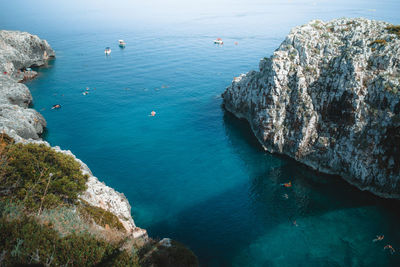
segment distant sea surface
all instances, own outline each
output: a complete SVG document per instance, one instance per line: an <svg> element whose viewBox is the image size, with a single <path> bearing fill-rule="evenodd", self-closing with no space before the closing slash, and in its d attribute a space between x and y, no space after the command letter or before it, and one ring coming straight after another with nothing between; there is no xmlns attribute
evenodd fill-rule
<svg viewBox="0 0 400 267"><path fill-rule="evenodd" d="M82 10L71 6L80 2L35 1L35 5L25 1L18 0L6 5L0 12L0 28L29 31L47 40L56 52L57 58L39 70L39 77L27 83L34 97L34 108L43 114L49 124L44 138L52 144L70 150L87 164L99 179L127 196L131 204L135 223L155 238L170 237L185 244L195 252L203 266L400 266L400 206L398 201L380 199L367 192L361 192L338 177L317 173L291 159L265 152L254 137L247 123L236 118L221 108L221 94L236 75L258 68L259 59L272 54L292 28L314 19L327 20L340 17L365 17L400 24L400 3L396 1L255 1L210 3L210 7L197 11L186 4L179 10L179 1L175 1L176 9L163 3L152 18L152 8L143 7L144 15L140 15L140 2L133 6L124 1L109 1L109 10L93 1ZM383 247L390 243L397 251L393 256ZM213 45L213 40L219 36L224 40L224 46ZM384 241L373 242L375 235L385 234ZM118 47L119 38L127 42L125 50ZM103 53L107 45L113 49L109 57ZM62 104L61 110L50 110L53 104ZM285 189L281 184L290 181L294 185ZM122 12L120 16L109 15L113 12ZM129 8L137 15L129 17ZM148 116L155 110L156 116Z"/></svg>

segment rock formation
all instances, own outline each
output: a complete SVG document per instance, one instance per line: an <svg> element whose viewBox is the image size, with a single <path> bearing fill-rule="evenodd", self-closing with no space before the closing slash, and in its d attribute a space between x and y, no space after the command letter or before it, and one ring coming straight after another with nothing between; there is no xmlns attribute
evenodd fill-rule
<svg viewBox="0 0 400 267"><path fill-rule="evenodd" d="M28 107L32 102L32 96L27 86L18 82L23 81L28 76L32 76L33 71L25 69L32 66L41 66L45 64L48 59L55 56L54 52L45 40L41 40L37 36L22 32L8 31L0 31L0 132L4 132L18 142L29 143L27 142L42 143L51 146L46 142L41 140L40 136L46 126L46 122L40 113ZM82 199L94 206L102 208L109 211L117 216L128 232L135 238L140 237L147 238L147 234L146 230L136 227L131 215L131 207L126 197L98 180L91 172L87 165L78 159L69 151L62 150L58 147L53 147L56 151L71 155L79 162L83 173L88 175L87 189L81 196Z"/></svg>
<svg viewBox="0 0 400 267"><path fill-rule="evenodd" d="M252 71L234 78L233 82L222 95L224 107L238 117L247 120L256 136L267 151L285 154L321 172L339 175L360 188L368 190L383 197L400 198L400 27L384 22L362 19L338 19L327 22L315 20L305 25L294 28L271 57L262 59L259 65L259 71Z"/></svg>

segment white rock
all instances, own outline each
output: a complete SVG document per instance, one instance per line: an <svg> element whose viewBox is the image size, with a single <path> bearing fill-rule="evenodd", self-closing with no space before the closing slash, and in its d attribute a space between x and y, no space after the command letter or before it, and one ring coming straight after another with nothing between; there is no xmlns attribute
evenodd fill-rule
<svg viewBox="0 0 400 267"><path fill-rule="evenodd" d="M312 21L306 25L293 28L271 58L265 58L260 61L260 68L259 72L251 71L239 79L235 79L222 95L225 108L240 118L247 119L260 142L268 151L286 154L309 166L324 172L340 175L360 188L369 190L380 196L387 197L400 198L400 37L391 33L385 28L391 25L385 22L362 19L339 19L327 22Z"/></svg>

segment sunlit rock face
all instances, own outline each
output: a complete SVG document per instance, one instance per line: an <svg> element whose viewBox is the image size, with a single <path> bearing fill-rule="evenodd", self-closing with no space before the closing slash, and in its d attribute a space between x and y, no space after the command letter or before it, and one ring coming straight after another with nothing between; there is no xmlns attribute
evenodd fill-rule
<svg viewBox="0 0 400 267"><path fill-rule="evenodd" d="M46 126L46 122L40 113L28 107L32 102L32 98L31 94L26 86L17 82L35 76L37 72L31 71L26 71L26 68L34 66L41 66L45 64L48 59L55 56L54 51L45 40L41 40L38 36L24 32L14 31L8 31L0 30L0 129L14 138L18 138L38 140L43 131Z"/></svg>
<svg viewBox="0 0 400 267"><path fill-rule="evenodd" d="M44 65L48 59L55 56L55 52L49 45L46 40L41 40L38 36L30 34L26 32L0 30L0 69L1 73L7 72L7 74L12 75L22 69L27 67Z"/></svg>
<svg viewBox="0 0 400 267"><path fill-rule="evenodd" d="M327 22L315 20L305 25L294 28L271 57L262 59L259 65L259 71L252 71L235 78L232 83L222 95L224 107L238 117L248 120L254 133L266 150L287 155L319 171L340 175L348 181L362 189L366 189L380 196L400 198L400 29L388 23L364 19L338 19Z"/></svg>

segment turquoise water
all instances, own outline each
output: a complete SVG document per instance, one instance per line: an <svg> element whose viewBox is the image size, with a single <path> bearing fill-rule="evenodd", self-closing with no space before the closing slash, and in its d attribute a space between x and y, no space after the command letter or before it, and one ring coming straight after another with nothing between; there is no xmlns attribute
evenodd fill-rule
<svg viewBox="0 0 400 267"><path fill-rule="evenodd" d="M305 23L314 18L329 19L345 16L362 16L400 24L397 12L400 6L396 1L355 1L351 3L319 1L224 2L210 3L209 8L182 4L182 10L160 3L160 8L154 8L155 16L151 16L152 9L142 3L134 7L123 1L116 1L106 13L101 5L86 6L82 9L73 5L38 1L34 6L18 0L0 10L0 28L30 31L49 41L58 57L46 67L39 69L40 77L28 83L34 98L34 108L41 112L49 123L45 138L52 144L70 150L87 164L98 178L126 195L133 207L132 214L137 225L148 230L151 237L170 237L184 243L197 254L202 266L395 266L400 264L400 254L392 255L382 247L388 243L400 250L400 206L398 201L387 201L356 189L339 178L317 173L290 159L264 152L252 134L247 123L237 119L222 109L220 95L238 74L257 68L260 58L270 55L293 26ZM214 46L211 41L217 37L223 38L225 46ZM377 234L385 234L384 242L371 242ZM290 180L294 186L288 190L279 185ZM126 49L119 49L117 39L125 39ZM106 57L103 52L106 45L112 48L111 56ZM55 103L62 104L61 110L50 110ZM135 16L124 10L124 4L130 7ZM89 95L83 95L85 87L89 87ZM157 112L155 117L148 116L152 110ZM112 12L124 14L119 17Z"/></svg>

